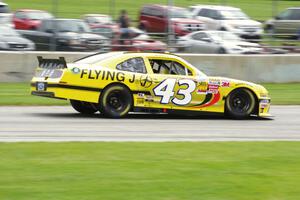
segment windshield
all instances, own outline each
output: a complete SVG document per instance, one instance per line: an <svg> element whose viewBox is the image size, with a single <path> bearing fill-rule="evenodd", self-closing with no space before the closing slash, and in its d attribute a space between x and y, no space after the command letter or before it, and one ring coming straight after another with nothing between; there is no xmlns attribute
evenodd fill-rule
<svg viewBox="0 0 300 200"><path fill-rule="evenodd" d="M60 32L91 32L90 28L83 22L78 20L66 20L64 21L58 21L57 24L57 30Z"/></svg>
<svg viewBox="0 0 300 200"><path fill-rule="evenodd" d="M92 23L98 23L109 24L113 23L112 20L112 18L108 16L96 16L98 17L94 17L92 21L91 19Z"/></svg>
<svg viewBox="0 0 300 200"><path fill-rule="evenodd" d="M30 12L26 14L28 15L27 16L29 19L36 20L49 19L53 17L52 15L46 12Z"/></svg>
<svg viewBox="0 0 300 200"><path fill-rule="evenodd" d="M220 41L224 40L235 41L240 41L241 39L237 36L229 32L221 31L217 32L211 32L210 34L211 38L215 41Z"/></svg>
<svg viewBox="0 0 300 200"><path fill-rule="evenodd" d="M19 34L13 29L9 27L5 26L0 26L0 35L8 37L9 36L19 36Z"/></svg>
<svg viewBox="0 0 300 200"><path fill-rule="evenodd" d="M224 11L220 11L221 15L222 15L223 19L228 20L245 20L250 18L244 13L240 10L222 10Z"/></svg>
<svg viewBox="0 0 300 200"><path fill-rule="evenodd" d="M192 14L186 9L172 9L171 12L171 18L192 18Z"/></svg>

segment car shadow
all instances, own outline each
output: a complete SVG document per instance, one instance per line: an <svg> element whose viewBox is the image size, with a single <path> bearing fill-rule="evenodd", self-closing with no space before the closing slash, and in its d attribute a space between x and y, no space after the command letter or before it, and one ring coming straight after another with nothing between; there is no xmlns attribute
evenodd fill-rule
<svg viewBox="0 0 300 200"><path fill-rule="evenodd" d="M233 119L222 114L211 114L187 115L182 115L154 113L131 113L126 116L126 117L119 119L113 119L116 120L120 120L127 119L131 120L142 119L147 120L147 119L151 120L155 119L166 120L172 119L183 120L237 120L235 121L244 120L254 120L259 121L264 120L262 121L275 120L272 118L264 118L260 117L252 116L246 119ZM93 114L68 113L31 113L31 115L39 117L60 118L79 118L85 119L83 118L100 119L110 119L99 113Z"/></svg>

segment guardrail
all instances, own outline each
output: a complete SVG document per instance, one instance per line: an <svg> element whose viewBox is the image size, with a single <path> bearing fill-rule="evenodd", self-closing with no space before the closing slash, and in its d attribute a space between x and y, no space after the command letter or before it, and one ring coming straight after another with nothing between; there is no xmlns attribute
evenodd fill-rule
<svg viewBox="0 0 300 200"><path fill-rule="evenodd" d="M202 71L208 75L221 76L257 82L272 82L276 83L293 82L300 82L300 56L296 54L270 55L226 55L182 54L178 54ZM87 52L9 52L1 51L0 56L1 63L0 70L0 82L25 82L30 81L38 64L37 56L42 56L45 58L52 58L65 57L67 62L71 62L81 57L91 54Z"/></svg>

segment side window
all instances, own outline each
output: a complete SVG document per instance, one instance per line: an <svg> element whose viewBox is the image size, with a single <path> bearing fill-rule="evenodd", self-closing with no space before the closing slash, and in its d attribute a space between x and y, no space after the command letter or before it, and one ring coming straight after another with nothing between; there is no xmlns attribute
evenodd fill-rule
<svg viewBox="0 0 300 200"><path fill-rule="evenodd" d="M216 11L214 10L208 10L207 17L214 19L216 18Z"/></svg>
<svg viewBox="0 0 300 200"><path fill-rule="evenodd" d="M162 10L155 8L152 9L152 14L153 16L163 18L164 16L164 12L162 12Z"/></svg>
<svg viewBox="0 0 300 200"><path fill-rule="evenodd" d="M147 7L144 7L141 12L142 15L151 15L151 8Z"/></svg>
<svg viewBox="0 0 300 200"><path fill-rule="evenodd" d="M204 8L202 9L198 12L198 16L200 16L207 17L208 11L209 10Z"/></svg>
<svg viewBox="0 0 300 200"><path fill-rule="evenodd" d="M20 19L24 19L25 17L24 13L22 12L16 12L15 15L16 18Z"/></svg>
<svg viewBox="0 0 300 200"><path fill-rule="evenodd" d="M278 15L278 18L281 20L289 20L290 19L292 14L292 10L288 9L289 10L284 11Z"/></svg>
<svg viewBox="0 0 300 200"><path fill-rule="evenodd" d="M203 38L207 38L207 35L204 33L198 33L193 35L192 34L192 38L195 40L202 40Z"/></svg>
<svg viewBox="0 0 300 200"><path fill-rule="evenodd" d="M146 69L143 58L137 57L136 58L132 58L125 61L121 63L116 66L116 69L123 71L126 71L140 73L146 73Z"/></svg>
<svg viewBox="0 0 300 200"><path fill-rule="evenodd" d="M161 74L178 75L192 75L192 72L188 69L179 63L175 61L165 60L153 59L151 59L149 60L154 74Z"/></svg>
<svg viewBox="0 0 300 200"><path fill-rule="evenodd" d="M208 17L214 19L220 19L221 16L219 14L216 10L210 10L208 13Z"/></svg>
<svg viewBox="0 0 300 200"><path fill-rule="evenodd" d="M300 20L300 9L293 9L291 15L290 19L293 20Z"/></svg>

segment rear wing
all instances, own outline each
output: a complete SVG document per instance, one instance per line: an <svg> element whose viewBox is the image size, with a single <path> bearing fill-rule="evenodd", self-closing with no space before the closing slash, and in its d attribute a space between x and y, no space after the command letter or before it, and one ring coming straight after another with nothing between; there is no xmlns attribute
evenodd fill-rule
<svg viewBox="0 0 300 200"><path fill-rule="evenodd" d="M67 68L67 64L64 57L60 57L57 59L46 59L41 56L39 56L37 57L38 61L38 66L39 68L52 69L62 69Z"/></svg>

